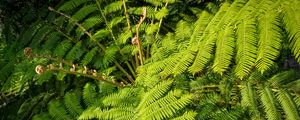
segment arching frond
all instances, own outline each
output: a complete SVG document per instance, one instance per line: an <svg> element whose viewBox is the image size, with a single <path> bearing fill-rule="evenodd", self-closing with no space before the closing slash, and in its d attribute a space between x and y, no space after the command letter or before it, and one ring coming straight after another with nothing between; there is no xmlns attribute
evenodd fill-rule
<svg viewBox="0 0 300 120"><path fill-rule="evenodd" d="M64 103L68 111L72 116L76 118L77 117L83 112L83 109L80 102L81 98L80 100L80 95L75 92L69 92L65 94L64 99Z"/></svg>
<svg viewBox="0 0 300 120"><path fill-rule="evenodd" d="M260 89L260 99L264 108L264 112L266 113L266 116L268 119L279 120L281 119L281 114L280 114L278 109L276 105L276 100L274 95L271 90L268 86L263 87L265 88Z"/></svg>
<svg viewBox="0 0 300 120"><path fill-rule="evenodd" d="M251 108L250 109L251 114L250 114L252 119L262 119L262 116L259 110L259 104L256 98L254 97L258 95L255 91L255 89L253 88L251 83L250 82L246 82L244 85L246 86L241 90L242 99L241 104L242 102L242 106L247 107Z"/></svg>
<svg viewBox="0 0 300 120"><path fill-rule="evenodd" d="M90 106L95 103L97 95L95 88L95 87L96 86L91 83L87 83L84 87L82 95L83 97L84 103L88 106Z"/></svg>
<svg viewBox="0 0 300 120"><path fill-rule="evenodd" d="M213 18L209 24L208 25L203 35L200 40L197 40L199 44L198 44L199 49L197 55L197 56L193 64L188 70L194 74L197 72L202 71L206 65L210 60L212 56L213 49L215 45L217 34L217 27L219 23L229 8L230 5L225 3L222 6L218 12Z"/></svg>
<svg viewBox="0 0 300 120"><path fill-rule="evenodd" d="M286 1L282 6L284 12L283 17L283 21L285 25L285 27L288 32L288 36L291 49L294 55L298 62L300 62L300 33L299 35L300 28L299 30L300 22L300 16L299 11L300 11L298 7L297 7L299 4L299 2L291 1Z"/></svg>
<svg viewBox="0 0 300 120"><path fill-rule="evenodd" d="M256 37L257 36L256 19L255 17L250 15L241 20L239 24L238 23L237 34L237 50L236 61L237 65L235 71L236 71L236 75L241 79L248 75L251 71L255 63L256 57L257 44Z"/></svg>
<svg viewBox="0 0 300 120"><path fill-rule="evenodd" d="M280 89L277 94L277 98L283 109L286 115L286 119L292 120L296 120L300 119L299 111L291 96L288 92L288 91L284 89Z"/></svg>
<svg viewBox="0 0 300 120"><path fill-rule="evenodd" d="M70 117L67 112L66 112L64 107L59 100L53 100L49 102L48 107L49 114L53 117L51 118L58 119L71 119L71 115Z"/></svg>
<svg viewBox="0 0 300 120"><path fill-rule="evenodd" d="M256 66L259 71L263 73L265 71L269 69L273 65L275 60L279 55L281 47L281 43L282 39L281 30L279 25L279 21L278 14L276 11L272 10L267 13L262 17L259 20L259 34L260 36L258 46L258 50L256 62Z"/></svg>

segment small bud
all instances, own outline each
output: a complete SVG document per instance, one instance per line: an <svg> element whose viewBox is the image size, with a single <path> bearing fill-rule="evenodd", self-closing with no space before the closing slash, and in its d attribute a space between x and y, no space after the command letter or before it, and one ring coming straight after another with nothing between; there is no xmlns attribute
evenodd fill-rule
<svg viewBox="0 0 300 120"><path fill-rule="evenodd" d="M50 64L47 66L49 70L53 69L54 68L53 64Z"/></svg>
<svg viewBox="0 0 300 120"><path fill-rule="evenodd" d="M63 63L60 63L59 65L59 69L63 69Z"/></svg>
<svg viewBox="0 0 300 120"><path fill-rule="evenodd" d="M29 58L32 54L32 49L30 47L26 47L24 50L25 57L26 56Z"/></svg>
<svg viewBox="0 0 300 120"><path fill-rule="evenodd" d="M132 42L131 40L132 45L137 45L138 43L137 39L138 39L136 35L132 40Z"/></svg>
<svg viewBox="0 0 300 120"><path fill-rule="evenodd" d="M37 65L35 69L35 70L37 74L41 74L45 72L45 70L43 66L41 65Z"/></svg>
<svg viewBox="0 0 300 120"><path fill-rule="evenodd" d="M113 78L112 83L114 83L115 85L116 81L115 78L114 80Z"/></svg>
<svg viewBox="0 0 300 120"><path fill-rule="evenodd" d="M92 75L96 77L97 76L97 72L98 71L94 70L92 71Z"/></svg>
<svg viewBox="0 0 300 120"><path fill-rule="evenodd" d="M123 86L121 87L125 87L125 84L122 82L119 83Z"/></svg>
<svg viewBox="0 0 300 120"><path fill-rule="evenodd" d="M88 69L85 65L84 68L83 74L87 74Z"/></svg>

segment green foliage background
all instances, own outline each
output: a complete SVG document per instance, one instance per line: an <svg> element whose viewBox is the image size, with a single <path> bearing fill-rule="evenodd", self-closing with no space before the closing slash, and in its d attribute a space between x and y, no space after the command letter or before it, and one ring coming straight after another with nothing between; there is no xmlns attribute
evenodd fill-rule
<svg viewBox="0 0 300 120"><path fill-rule="evenodd" d="M55 0L45 1L16 1L0 1L0 27L1 31L0 56L0 109L1 119L32 119L36 120L55 119L109 119L113 120L120 119L136 120L169 119L181 120L208 119L225 120L234 119L277 119L300 120L300 78L299 74L300 64L300 0L292 0L191 0L75 0L59 1Z"/></svg>

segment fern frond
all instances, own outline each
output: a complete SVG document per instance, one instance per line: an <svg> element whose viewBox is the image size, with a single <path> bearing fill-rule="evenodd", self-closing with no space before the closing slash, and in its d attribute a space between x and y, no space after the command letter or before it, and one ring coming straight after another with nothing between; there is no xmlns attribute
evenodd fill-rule
<svg viewBox="0 0 300 120"><path fill-rule="evenodd" d="M90 106L94 104L96 100L97 94L96 90L95 89L95 85L94 85L91 83L87 83L84 87L83 92L83 96L82 94L84 102L87 106Z"/></svg>
<svg viewBox="0 0 300 120"><path fill-rule="evenodd" d="M22 37L20 37L20 47L22 48L26 46L27 46L28 43L31 42L31 41L33 37L42 26L41 22L39 21L36 22L29 27L29 29L25 31L22 35Z"/></svg>
<svg viewBox="0 0 300 120"><path fill-rule="evenodd" d="M181 109L187 105L191 101L192 97L192 95L184 95L179 98L181 99L176 100L175 96L178 96L176 95L175 94L174 99L168 98L163 98L158 100L157 102L153 103L146 108L145 109L145 118L156 119L160 119L169 118L174 115L175 112L176 114L176 111ZM147 112L147 108L149 108L152 107L152 112L151 109ZM172 93L173 92L169 93L172 94ZM179 93L174 93L177 94ZM175 90L174 92L176 92ZM147 113L149 114L146 114Z"/></svg>
<svg viewBox="0 0 300 120"><path fill-rule="evenodd" d="M242 101L241 100L242 106L247 107L249 107L251 114L251 118L254 119L262 119L261 116L260 112L258 107L259 107L258 101L256 100L255 96L259 95L254 91L255 89L253 88L251 83L249 82L244 83L245 87L241 89Z"/></svg>
<svg viewBox="0 0 300 120"><path fill-rule="evenodd" d="M204 33L207 26L210 22L213 16L209 13L206 11L202 11L204 12L201 12L199 19L196 21L194 30L192 36L191 35L190 45L193 45L193 43L197 43L197 41L201 40L201 37Z"/></svg>
<svg viewBox="0 0 300 120"><path fill-rule="evenodd" d="M280 120L281 118L281 114L280 114L278 109L276 105L276 101L275 97L273 93L269 87L270 86L264 86L266 87L262 88L259 90L260 94L260 99L262 103L264 110L265 114L266 112L266 117L269 119L276 120Z"/></svg>
<svg viewBox="0 0 300 120"><path fill-rule="evenodd" d="M298 110L296 105L288 91L284 89L280 89L277 94L277 98L283 109L286 115L286 119L293 120L298 120L300 119L299 110Z"/></svg>
<svg viewBox="0 0 300 120"><path fill-rule="evenodd" d="M172 119L173 120L195 120L195 118L197 114L196 112L192 111L186 111L183 115Z"/></svg>
<svg viewBox="0 0 300 120"><path fill-rule="evenodd" d="M111 62L112 63L114 61L116 56L115 56L118 50L117 46L113 45L109 46L105 51L105 55L102 57L104 57L103 60L104 67L107 68Z"/></svg>
<svg viewBox="0 0 300 120"><path fill-rule="evenodd" d="M300 28L300 17L299 10L298 6L300 3L298 2L295 3L295 1L289 2L291 1L285 1L285 4L282 5L284 13L283 16L283 23L285 24L285 28L288 32L289 44L292 52L298 62L300 62Z"/></svg>
<svg viewBox="0 0 300 120"><path fill-rule="evenodd" d="M184 56L179 58L182 58L180 59L179 59L178 63L175 65L173 71L174 75L178 75L182 73L188 69L188 65L189 67L192 63L195 57L196 51L188 50L185 51L187 52L181 52L186 54L181 56Z"/></svg>
<svg viewBox="0 0 300 120"><path fill-rule="evenodd" d="M97 6L94 4L90 4L92 5L87 5L83 7L79 8L81 9L79 10L73 15L72 16L73 19L80 21L84 19L85 17L94 12L97 11Z"/></svg>
<svg viewBox="0 0 300 120"><path fill-rule="evenodd" d="M106 5L103 11L103 14L106 15L110 14L117 11L122 9L122 4L123 6L122 1L116 1L114 2L113 2L108 5Z"/></svg>
<svg viewBox="0 0 300 120"><path fill-rule="evenodd" d="M53 100L49 102L48 105L48 110L50 115L55 119L66 119L64 120L68 119L71 119L71 115L70 117L67 112L66 112L64 107L59 100Z"/></svg>
<svg viewBox="0 0 300 120"><path fill-rule="evenodd" d="M51 116L47 113L39 113L41 114L37 114L32 117L32 120L46 120L51 119Z"/></svg>
<svg viewBox="0 0 300 120"><path fill-rule="evenodd" d="M85 110L83 112L78 118L80 120L87 120L97 118L99 112L101 112L101 109L98 107L90 107Z"/></svg>
<svg viewBox="0 0 300 120"><path fill-rule="evenodd" d="M113 94L111 94L104 98L103 101L102 101L105 106L121 106L123 107L128 106L132 106L136 101L135 96L137 96L136 94L136 90L129 88L124 88L126 89L122 89L120 92Z"/></svg>
<svg viewBox="0 0 300 120"><path fill-rule="evenodd" d="M142 109L154 102L158 99L162 97L170 88L172 84L172 81L164 81L160 83L151 89L151 90L144 94L142 99L138 107L137 106L138 111L140 109Z"/></svg>
<svg viewBox="0 0 300 120"><path fill-rule="evenodd" d="M277 12L273 10L274 11L270 11L263 16L259 21L259 37L260 35L258 46L258 53L256 61L256 66L261 73L264 73L264 71L268 70L274 63L275 65L274 61L279 55L281 47L281 43L282 39L281 30L279 24L278 14Z"/></svg>
<svg viewBox="0 0 300 120"><path fill-rule="evenodd" d="M111 20L109 24L108 22L110 28L111 28L122 22L124 22L122 21L126 18L123 16L121 17L116 17Z"/></svg>
<svg viewBox="0 0 300 120"><path fill-rule="evenodd" d="M70 41L68 40L64 40L61 42L60 43L55 49L53 53L58 57L62 58L71 47L72 45Z"/></svg>
<svg viewBox="0 0 300 120"><path fill-rule="evenodd" d="M38 30L38 31L31 41L30 45L29 46L33 48L39 48L39 46L45 38L52 30L52 28L48 25L46 25L44 26Z"/></svg>
<svg viewBox="0 0 300 120"><path fill-rule="evenodd" d="M213 66L213 70L217 73L221 74L222 75L228 68L232 61L232 60L234 53L235 44L234 44L236 39L235 32L233 26L229 26L228 28L227 26L225 30L220 32L218 37L217 44L216 52Z"/></svg>
<svg viewBox="0 0 300 120"><path fill-rule="evenodd" d="M103 18L102 20L100 16L93 16L95 17L90 17L87 19L86 19L81 23L83 27L87 30L88 30L103 22ZM84 32L82 32L82 29L78 27L76 29L76 35L79 40L83 34L84 36Z"/></svg>
<svg viewBox="0 0 300 120"><path fill-rule="evenodd" d="M87 2L86 0L73 0L69 1L65 3L61 6L57 9L59 10L62 11L69 11L74 9L83 4Z"/></svg>
<svg viewBox="0 0 300 120"><path fill-rule="evenodd" d="M73 117L77 118L83 111L83 109L81 105L80 100L81 100L79 95L77 93L73 92L67 92L64 97L64 103L68 111Z"/></svg>
<svg viewBox="0 0 300 120"><path fill-rule="evenodd" d="M251 16L248 16L242 20L240 22L238 26L237 33L237 48L236 63L237 65L235 71L237 76L241 79L242 79L249 74L253 67L255 63L256 57L257 46L256 45L257 40L256 35L257 37L256 30L256 21L255 17L250 15Z"/></svg>
<svg viewBox="0 0 300 120"><path fill-rule="evenodd" d="M95 47L87 53L86 54L81 61L81 64L84 66L88 65L92 60L95 55L96 55L98 48L99 47Z"/></svg>
<svg viewBox="0 0 300 120"><path fill-rule="evenodd" d="M195 60L193 64L189 69L190 72L194 74L203 70L206 65L210 60L212 56L213 48L214 48L217 37L217 31L218 29L216 28L219 24L221 20L229 8L230 5L228 3L224 3L218 12L213 18L208 25L202 36L200 40L197 40L199 44L198 43L199 48L196 59Z"/></svg>
<svg viewBox="0 0 300 120"><path fill-rule="evenodd" d="M44 44L43 44L42 48L47 50L51 51L56 47L58 42L59 42L60 38L60 37L59 33L55 32L52 32L48 37Z"/></svg>
<svg viewBox="0 0 300 120"><path fill-rule="evenodd" d="M80 52L82 45L81 41L80 41L76 43L67 54L65 58L67 58L65 59L71 62L73 62L73 61L78 59L80 56L79 55L81 54L77 54Z"/></svg>

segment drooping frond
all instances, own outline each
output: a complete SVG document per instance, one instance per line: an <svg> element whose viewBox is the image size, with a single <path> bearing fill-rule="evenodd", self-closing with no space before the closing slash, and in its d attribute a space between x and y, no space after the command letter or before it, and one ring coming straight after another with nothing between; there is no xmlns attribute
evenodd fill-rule
<svg viewBox="0 0 300 120"><path fill-rule="evenodd" d="M196 40L198 41L199 49L196 57L194 62L190 68L189 69L190 72L194 74L200 71L202 71L211 58L212 56L213 49L215 45L217 32L218 28L217 27L219 23L226 13L229 8L230 5L225 3L222 6L218 12L213 18L208 25L202 36L200 40Z"/></svg>
<svg viewBox="0 0 300 120"><path fill-rule="evenodd" d="M193 45L193 43L197 43L197 41L201 39L201 37L204 33L207 26L210 22L211 18L212 20L212 15L206 11L202 11L204 12L201 12L199 19L196 21L194 30L192 36L191 35L190 45Z"/></svg>
<svg viewBox="0 0 300 120"><path fill-rule="evenodd" d="M258 95L250 82L246 82L244 85L246 86L244 87L243 87L241 91L242 99L241 104L242 102L242 106L247 107L251 108L250 109L251 114L250 114L252 119L262 119L262 117L258 107L259 107L259 104L256 98L254 97Z"/></svg>
<svg viewBox="0 0 300 120"><path fill-rule="evenodd" d="M299 110L296 105L288 91L285 89L280 89L277 94L277 98L283 109L285 114L286 114L286 119L293 120L298 120L300 119Z"/></svg>
<svg viewBox="0 0 300 120"><path fill-rule="evenodd" d="M256 62L256 66L259 71L263 73L265 71L269 69L273 65L275 60L278 56L280 52L281 47L281 43L282 39L281 30L279 24L278 12L274 11L276 10L273 10L269 11L265 14L259 20L259 36L258 50Z"/></svg>
<svg viewBox="0 0 300 120"><path fill-rule="evenodd" d="M280 114L278 109L276 105L276 101L275 97L273 93L269 87L270 86L266 86L259 91L260 93L260 99L264 108L264 112L266 113L266 117L269 119L276 120L280 120L281 118L281 114Z"/></svg>
<svg viewBox="0 0 300 120"><path fill-rule="evenodd" d="M69 92L65 94L64 99L64 103L68 111L68 113L69 113L74 117L76 118L77 117L83 112L83 109L80 102L81 98L80 100L80 95L75 92Z"/></svg>
<svg viewBox="0 0 300 120"><path fill-rule="evenodd" d="M97 95L95 88L95 87L96 86L91 83L87 83L84 87L83 92L82 94L84 102L87 106L90 106L95 103L96 99L94 99L98 96Z"/></svg>
<svg viewBox="0 0 300 120"><path fill-rule="evenodd" d="M71 119L71 117L66 111L64 107L59 100L53 100L49 102L48 107L49 114L53 117L51 118L58 119Z"/></svg>
<svg viewBox="0 0 300 120"><path fill-rule="evenodd" d="M256 52L257 48L256 44L257 44L256 38L257 34L256 25L256 18L252 15L248 15L248 16L241 20L237 27L237 44L236 42L237 50L236 61L237 65L235 71L236 71L236 75L241 79L248 75L251 71L255 63L256 57Z"/></svg>
<svg viewBox="0 0 300 120"><path fill-rule="evenodd" d="M289 44L292 52L298 62L300 62L300 28L300 11L299 7L298 7L300 3L298 1L294 0L290 1L286 1L282 4L281 8L282 7L284 12L283 17L283 21L285 25L285 27L288 33Z"/></svg>

